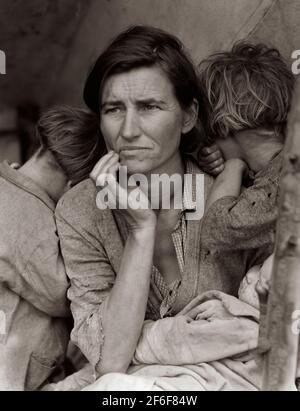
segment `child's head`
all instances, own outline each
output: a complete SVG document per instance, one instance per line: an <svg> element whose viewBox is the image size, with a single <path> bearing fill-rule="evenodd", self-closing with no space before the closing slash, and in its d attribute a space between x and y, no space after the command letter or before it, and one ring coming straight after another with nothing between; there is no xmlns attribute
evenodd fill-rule
<svg viewBox="0 0 300 411"><path fill-rule="evenodd" d="M239 131L259 128L274 129L279 135L283 131L291 101L294 79L291 71L277 50L261 44L254 45L246 42L241 42L234 45L231 51L214 54L200 64L200 79L205 90L210 104L209 111L209 117L207 134L213 140L217 138L227 138Z"/></svg>
<svg viewBox="0 0 300 411"><path fill-rule="evenodd" d="M84 109L74 108L67 106L56 106L45 112L41 117L36 127L36 133L41 146L37 154L39 157L44 156L48 156L53 165L53 170L62 171L73 186L74 185L89 177L89 174L99 158L105 154L106 149L103 140L100 135L98 120L97 116L93 113Z"/></svg>

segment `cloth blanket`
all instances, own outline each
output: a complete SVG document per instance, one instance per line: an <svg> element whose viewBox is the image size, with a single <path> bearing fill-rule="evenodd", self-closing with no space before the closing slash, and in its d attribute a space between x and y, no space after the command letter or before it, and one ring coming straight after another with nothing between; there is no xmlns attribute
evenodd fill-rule
<svg viewBox="0 0 300 411"><path fill-rule="evenodd" d="M218 291L209 291L196 298L176 316L154 321L145 322L132 364L129 368L127 374L115 373L106 374L84 389L95 391L137 391L141 390L150 391L179 390L213 391L232 390L259 390L261 386L261 358L256 352L259 328L258 322L259 312L256 308L234 297Z"/></svg>

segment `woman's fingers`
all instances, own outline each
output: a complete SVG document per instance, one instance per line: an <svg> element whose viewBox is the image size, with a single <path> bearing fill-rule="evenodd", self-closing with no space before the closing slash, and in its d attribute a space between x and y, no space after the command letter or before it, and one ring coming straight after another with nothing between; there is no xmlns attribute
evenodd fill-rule
<svg viewBox="0 0 300 411"><path fill-rule="evenodd" d="M107 160L105 164L102 168L99 174L109 175L112 174L115 176L116 170L120 165L119 160L119 156L116 154L114 154L111 158Z"/></svg>
<svg viewBox="0 0 300 411"><path fill-rule="evenodd" d="M108 162L114 157L116 153L114 151L110 151L110 152L103 156L96 164L90 174L90 178L91 178L95 181L96 181L99 174L102 173L104 168L107 163Z"/></svg>
<svg viewBox="0 0 300 411"><path fill-rule="evenodd" d="M209 309L208 311L200 312L195 318L195 320L205 320L209 319L212 315L213 314Z"/></svg>
<svg viewBox="0 0 300 411"><path fill-rule="evenodd" d="M97 186L104 186L107 180L111 178L111 177L116 178L116 173L119 168L120 164L119 163L119 156L115 153L111 154L110 152L108 156L102 161L100 160L94 168L90 175L90 176L95 182Z"/></svg>
<svg viewBox="0 0 300 411"><path fill-rule="evenodd" d="M184 314L191 318L194 319L200 314L208 311L211 307L211 301L207 301L205 302L200 304L190 310L186 313Z"/></svg>
<svg viewBox="0 0 300 411"><path fill-rule="evenodd" d="M96 180L96 186L99 187L105 187L106 185L114 187L117 182L117 171L119 170L120 164L119 162L115 162L115 163L109 166L104 172L99 174Z"/></svg>
<svg viewBox="0 0 300 411"><path fill-rule="evenodd" d="M100 159L91 172L90 177L100 189L97 195L97 204L98 208L103 209L107 208L112 209L117 209L121 211L127 221L129 226L133 229L148 227L156 226L156 216L153 210L151 209L147 195L143 192L141 187L137 186L128 188L128 186L122 187L119 183L117 177L117 171L120 169L119 156L116 152L111 151Z"/></svg>
<svg viewBox="0 0 300 411"><path fill-rule="evenodd" d="M118 160L117 161L117 162L109 167L108 170L108 174L113 175L116 180L117 178L117 171L119 170L120 166L120 164Z"/></svg>

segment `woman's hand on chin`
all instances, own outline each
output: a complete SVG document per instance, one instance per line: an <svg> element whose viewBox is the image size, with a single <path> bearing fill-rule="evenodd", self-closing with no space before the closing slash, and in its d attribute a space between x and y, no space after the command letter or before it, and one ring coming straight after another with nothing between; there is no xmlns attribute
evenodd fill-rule
<svg viewBox="0 0 300 411"><path fill-rule="evenodd" d="M130 231L138 231L148 229L155 229L157 221L156 213L151 209L149 200L146 193L137 185L136 187L124 187L119 184L118 176L118 172L120 168L119 155L113 151L110 151L109 153L102 157L94 167L90 175L90 177L101 190L105 189L106 198L105 203L109 209L118 211L126 221Z"/></svg>

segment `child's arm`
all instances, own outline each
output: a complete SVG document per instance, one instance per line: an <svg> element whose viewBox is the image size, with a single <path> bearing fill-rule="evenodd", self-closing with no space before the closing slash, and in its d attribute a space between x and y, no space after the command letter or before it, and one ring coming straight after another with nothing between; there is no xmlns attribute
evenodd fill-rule
<svg viewBox="0 0 300 411"><path fill-rule="evenodd" d="M206 210L216 201L221 198L229 196L233 197L237 197L241 194L242 181L244 173L248 170L246 163L242 160L237 158L226 160L224 170L217 176L214 183L207 201Z"/></svg>
<svg viewBox="0 0 300 411"><path fill-rule="evenodd" d="M253 185L242 191L238 197L232 196L221 197L213 203L210 198L210 206L205 213L203 221L201 234L202 242L207 249L230 250L247 250L255 256L251 263L253 265L260 263L272 252L274 246L276 222L278 211L277 207L279 187L279 179L282 163L282 156L278 156L270 165L268 169L256 176Z"/></svg>

